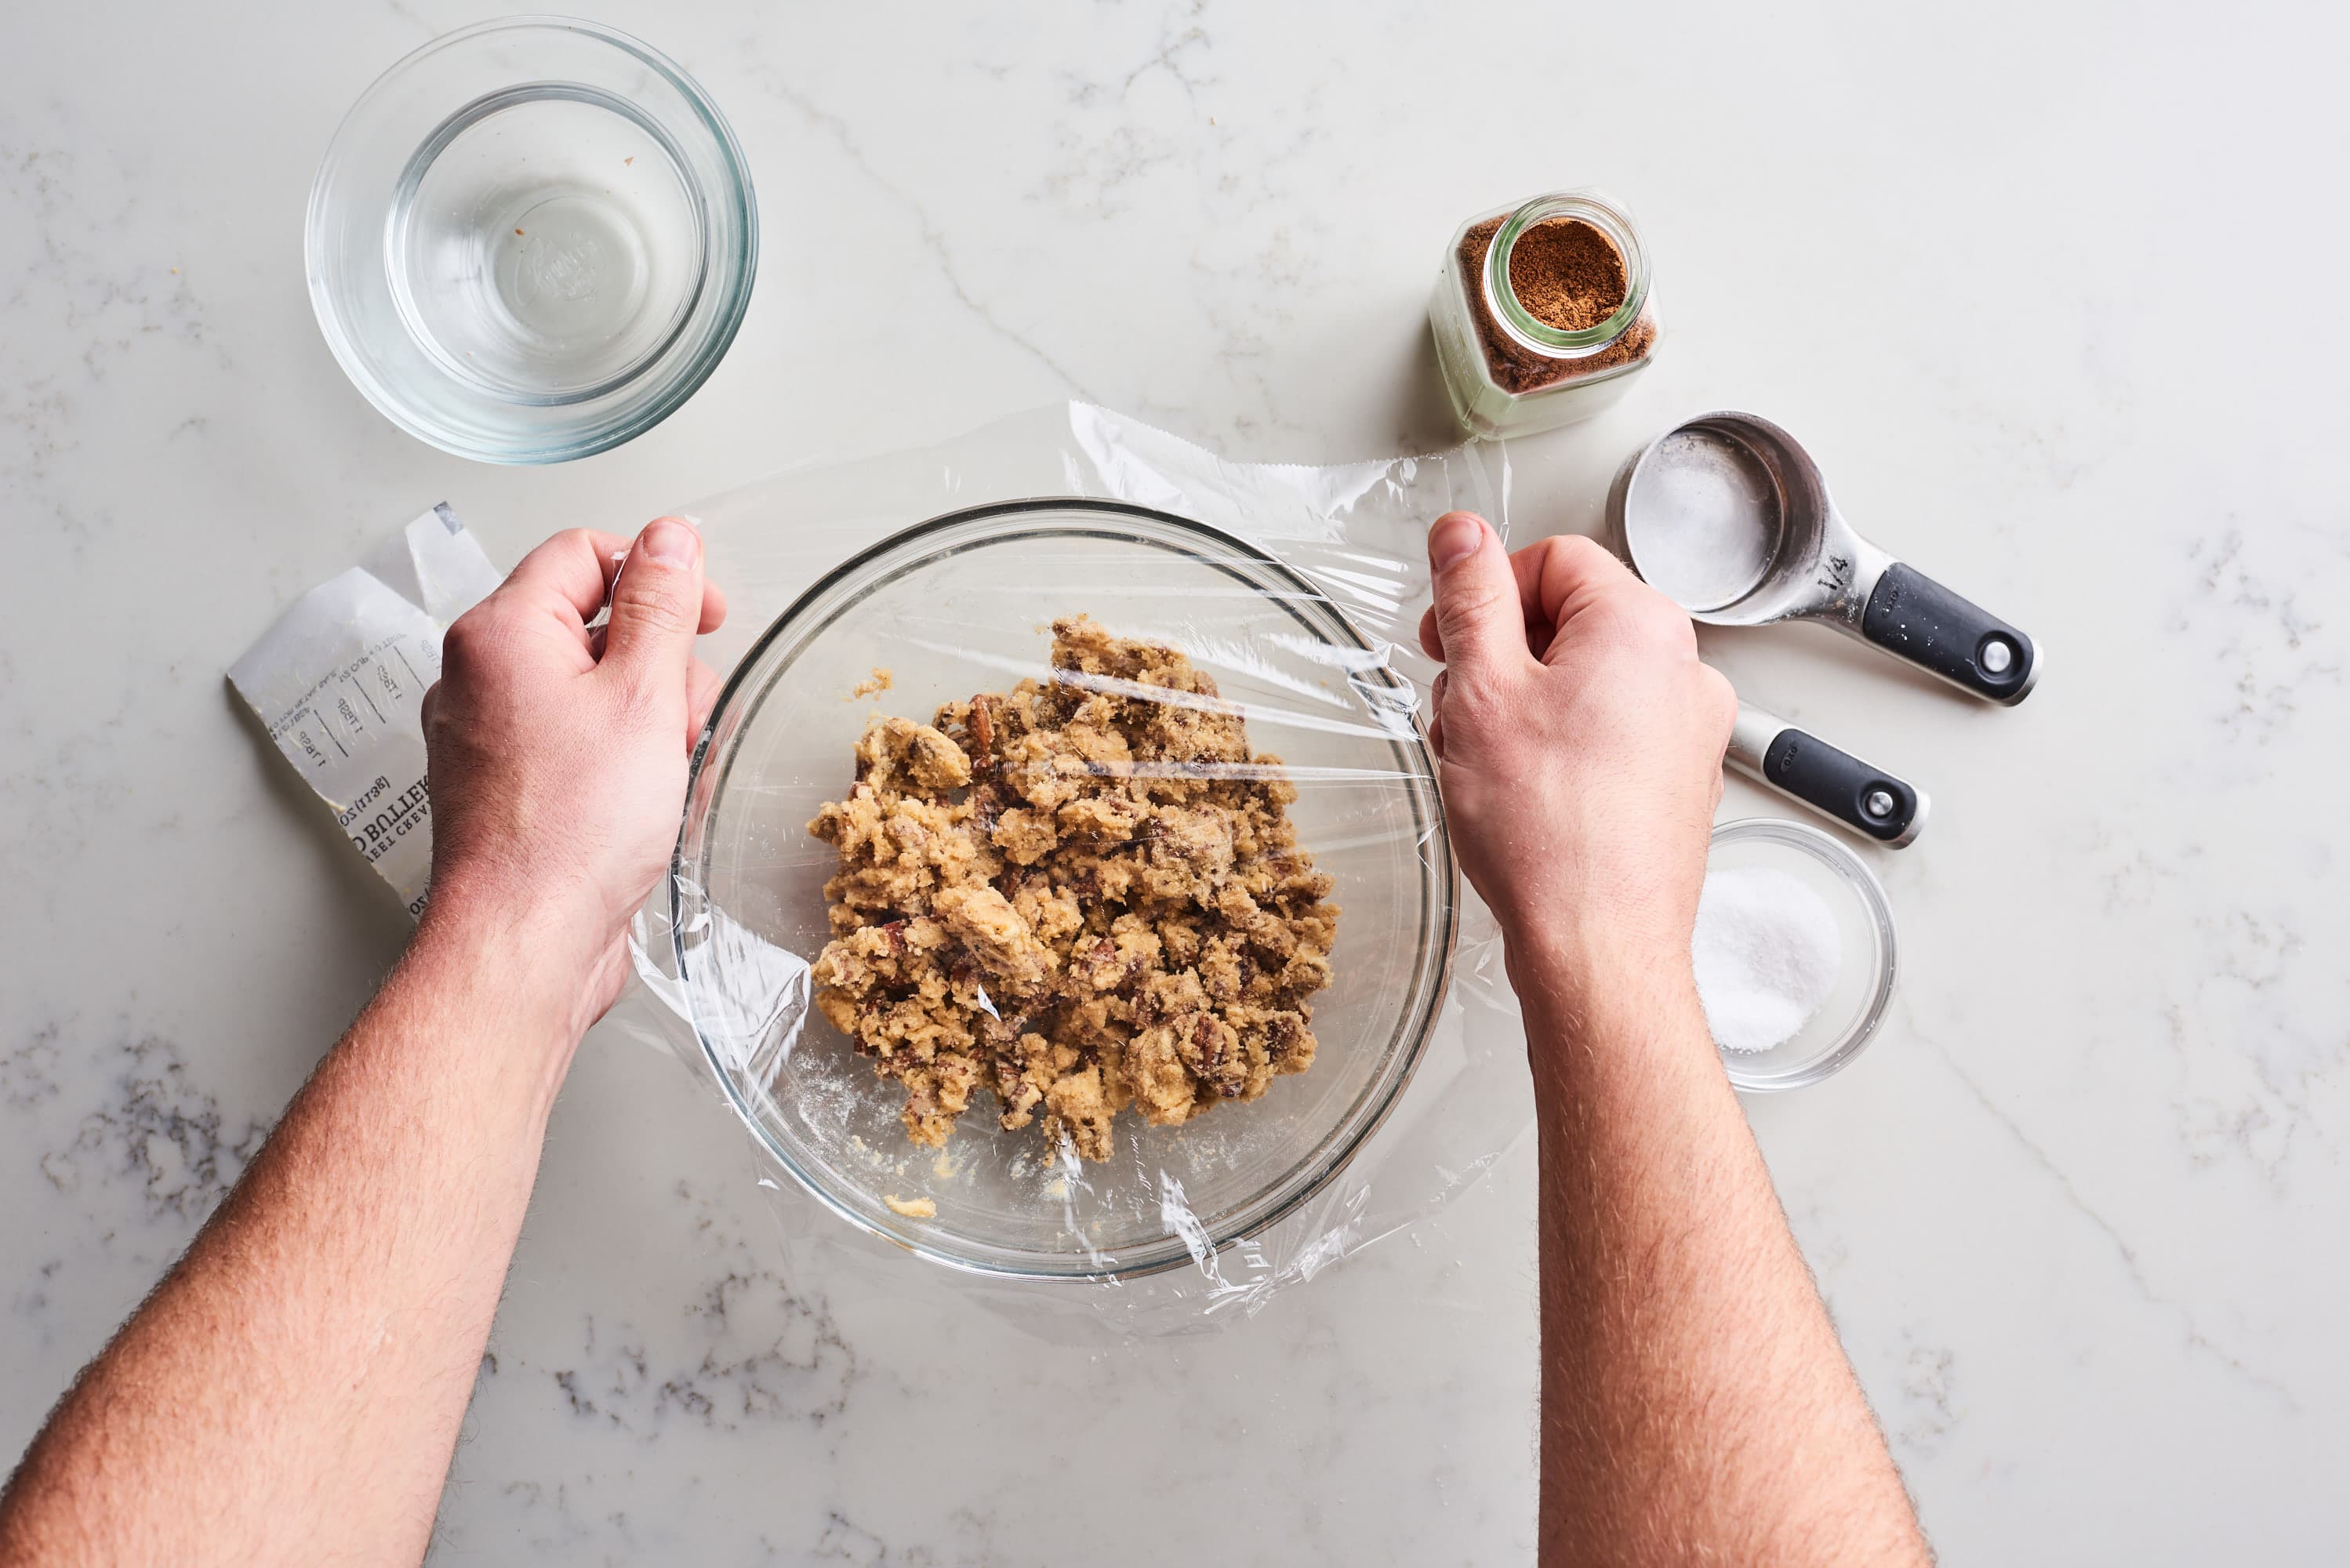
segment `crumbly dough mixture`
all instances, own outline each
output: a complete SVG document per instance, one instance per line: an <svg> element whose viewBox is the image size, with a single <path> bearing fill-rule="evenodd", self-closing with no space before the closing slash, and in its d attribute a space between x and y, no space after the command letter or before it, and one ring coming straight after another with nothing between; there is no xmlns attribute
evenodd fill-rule
<svg viewBox="0 0 2350 1568"><path fill-rule="evenodd" d="M808 831L837 850L840 871L826 884L833 937L814 965L816 1006L908 1094L902 1120L915 1144L941 1146L980 1089L993 1094L1003 1127L1036 1125L1055 1148L1066 1135L1085 1159L1108 1158L1114 1117L1130 1105L1152 1126L1181 1124L1227 1100L1255 1100L1277 1075L1305 1072L1315 1054L1311 996L1330 983L1329 954L1340 912L1285 815L1297 794L1271 755L1250 755L1243 722L1180 650L1115 637L1083 615L1054 623L1053 679L942 705L931 725L877 717L856 745L857 783L846 799L824 805Z"/></svg>

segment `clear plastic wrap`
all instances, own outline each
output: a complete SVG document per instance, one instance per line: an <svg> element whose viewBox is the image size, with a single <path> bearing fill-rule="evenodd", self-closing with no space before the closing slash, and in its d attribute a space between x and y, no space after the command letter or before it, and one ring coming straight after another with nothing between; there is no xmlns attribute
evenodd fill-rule
<svg viewBox="0 0 2350 1568"><path fill-rule="evenodd" d="M1427 592L1424 532L1446 509L1473 508L1506 530L1506 462L1493 448L1324 468L1232 464L1133 421L1074 403L1012 418L938 448L783 473L695 507L731 621L707 652L730 679L700 748L673 874L638 917L632 944L643 984L606 1023L671 1049L734 1107L761 1151L785 1245L884 1268L917 1267L905 1251L965 1271L981 1297L1030 1328L1179 1333L1257 1311L1284 1288L1431 1212L1479 1177L1531 1123L1522 1038L1491 919L1456 875L1419 711L1431 670L1415 639ZM966 1102L942 1145L910 1141L907 1106L935 1137Z"/></svg>

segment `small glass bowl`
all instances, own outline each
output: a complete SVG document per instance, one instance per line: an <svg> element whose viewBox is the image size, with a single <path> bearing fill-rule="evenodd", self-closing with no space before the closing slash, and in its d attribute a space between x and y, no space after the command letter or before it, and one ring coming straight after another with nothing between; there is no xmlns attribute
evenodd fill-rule
<svg viewBox="0 0 2350 1568"><path fill-rule="evenodd" d="M697 390L730 347L751 297L757 250L756 204L742 151L714 103L680 67L637 40L590 22L554 17L506 17L439 37L392 67L362 95L336 133L311 188L306 239L307 282L321 330L345 373L380 411L408 432L456 455L499 463L548 463L603 452L650 429Z"/></svg>
<svg viewBox="0 0 2350 1568"><path fill-rule="evenodd" d="M1413 717L1411 689L1311 581L1251 543L1174 515L1119 503L1048 499L992 505L936 519L885 539L813 586L751 648L724 688L697 750L668 896L676 997L723 1091L766 1152L832 1212L924 1258L980 1274L1026 1279L1136 1278L1176 1266L1272 1226L1330 1182L1386 1120L1413 1075L1447 991L1455 946L1457 878L1431 759ZM1316 1058L1308 1071L1180 1127L1149 1127L1130 1110L1117 1119L1112 1158L1074 1169L1055 1159L1035 1126L1007 1131L983 1093L941 1150L911 1146L898 1116L906 1097L810 1007L808 965L830 936L824 889L837 857L807 833L808 821L852 784L852 747L876 709L927 722L939 703L1049 674L1050 621L1084 611L1114 632L1180 647L1244 714L1252 747L1279 755L1298 794L1289 815L1340 905L1331 987L1315 998Z"/></svg>
<svg viewBox="0 0 2350 1568"><path fill-rule="evenodd" d="M1842 940L1843 959L1835 988L1797 1034L1766 1052L1719 1051L1731 1085L1742 1092L1771 1092L1802 1087L1819 1082L1846 1065L1874 1037L1888 1008L1896 976L1896 931L1889 903L1877 877L1849 847L1827 833L1796 822L1773 818L1747 818L1718 826L1712 833L1708 870L1763 865L1801 877L1833 909Z"/></svg>

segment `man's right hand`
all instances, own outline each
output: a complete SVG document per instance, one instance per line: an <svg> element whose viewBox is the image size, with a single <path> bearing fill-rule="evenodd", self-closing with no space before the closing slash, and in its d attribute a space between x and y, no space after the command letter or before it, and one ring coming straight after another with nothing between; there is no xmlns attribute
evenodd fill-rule
<svg viewBox="0 0 2350 1568"><path fill-rule="evenodd" d="M1543 1366L1540 1554L1544 1564L1679 1562L1926 1564L1930 1560L1883 1440L1835 1336L1711 1042L1691 972L1690 944L1735 701L1727 681L1699 661L1688 618L1587 538L1549 537L1509 557L1482 519L1457 512L1440 519L1430 537L1435 605L1420 633L1427 652L1447 664L1434 693L1436 742L1453 840L1471 880L1504 923L1511 978L1523 1006L1537 1113Z"/></svg>
<svg viewBox="0 0 2350 1568"><path fill-rule="evenodd" d="M608 1007L627 976L626 922L667 867L686 792L689 750L717 694L717 676L695 657L695 639L723 623L724 597L703 578L702 540L685 520L657 518L633 540L578 529L557 535L531 552L501 587L459 618L444 637L442 677L423 700L434 831L432 889L421 937L456 920L525 931L533 977L569 996L565 1033L572 1041ZM591 632L589 623L609 600L609 622Z"/></svg>
<svg viewBox="0 0 2350 1568"><path fill-rule="evenodd" d="M1728 681L1700 661L1686 613L1640 581L1600 545L1581 536L1548 537L1509 556L1483 519L1459 511L1440 517L1429 536L1435 602L1419 628L1423 649L1447 666L1433 691L1434 740L1454 842L1471 882L1502 921L1521 987L1527 961L1570 965L1569 975L1545 974L1545 985L1606 973L1654 971L1661 961L1684 985L1723 755L1737 702Z"/></svg>

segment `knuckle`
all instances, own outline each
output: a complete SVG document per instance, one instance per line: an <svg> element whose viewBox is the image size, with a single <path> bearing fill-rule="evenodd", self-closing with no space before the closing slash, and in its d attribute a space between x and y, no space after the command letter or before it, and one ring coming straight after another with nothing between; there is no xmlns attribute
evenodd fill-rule
<svg viewBox="0 0 2350 1568"><path fill-rule="evenodd" d="M659 581L645 581L641 576L634 585L629 584L628 572L623 574L623 586L617 608L629 620L650 631L664 634L676 634L692 631L699 622L699 603L683 592L683 585L671 580L665 571Z"/></svg>
<svg viewBox="0 0 2350 1568"><path fill-rule="evenodd" d="M459 656L477 667L500 663L514 655L527 611L517 611L514 603L493 595L456 618L442 638L442 654L445 659L451 643L456 644Z"/></svg>
<svg viewBox="0 0 2350 1568"><path fill-rule="evenodd" d="M1482 580L1454 586L1437 601L1435 613L1440 628L1459 626L1473 622L1492 613L1500 603L1501 594L1495 586Z"/></svg>
<svg viewBox="0 0 2350 1568"><path fill-rule="evenodd" d="M1694 625L1685 610L1656 590L1628 579L1617 602L1627 633L1647 649L1661 654L1695 657L1696 646Z"/></svg>
<svg viewBox="0 0 2350 1568"><path fill-rule="evenodd" d="M1738 701L1734 688L1726 677L1710 666L1700 665L1700 686L1710 719L1711 731L1726 741L1736 721Z"/></svg>
<svg viewBox="0 0 2350 1568"><path fill-rule="evenodd" d="M485 599L458 618L443 634L442 649L444 666L453 676L478 667L484 660L494 658L494 649L502 638L494 600Z"/></svg>
<svg viewBox="0 0 2350 1568"><path fill-rule="evenodd" d="M1544 569L1546 579L1554 573L1561 582L1571 586L1571 596L1586 602L1604 602L1627 587L1639 586L1639 580L1610 547L1594 538L1581 535L1562 535L1546 541L1552 554Z"/></svg>
<svg viewBox="0 0 2350 1568"><path fill-rule="evenodd" d="M1551 539L1550 547L1565 565L1579 574L1605 579L1612 576L1625 574L1626 569L1616 555L1597 540L1585 535L1562 535Z"/></svg>

